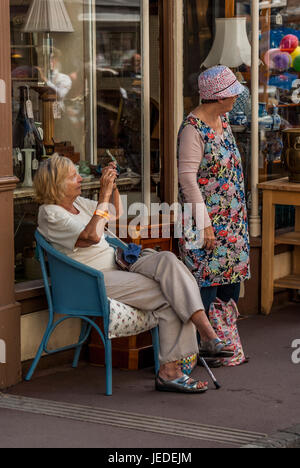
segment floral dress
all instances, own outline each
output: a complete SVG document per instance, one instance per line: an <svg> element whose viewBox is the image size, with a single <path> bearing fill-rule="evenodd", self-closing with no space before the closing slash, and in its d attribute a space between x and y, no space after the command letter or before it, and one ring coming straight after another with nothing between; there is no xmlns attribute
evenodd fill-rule
<svg viewBox="0 0 300 468"><path fill-rule="evenodd" d="M241 157L226 116L222 117L224 133L224 139L218 138L215 132L203 122L195 117L189 116L183 123L179 132L179 145L181 133L186 126L191 125L199 132L205 146L203 159L200 165L197 177L199 186L216 236L216 247L212 252L202 248L200 244L195 243L199 237L194 217L183 215L183 236L179 241L179 252L186 264L192 264L195 270L193 273L200 287L211 287L239 283L250 278L249 253L250 251L243 171ZM179 184L179 201L184 206L185 200L183 190Z"/></svg>

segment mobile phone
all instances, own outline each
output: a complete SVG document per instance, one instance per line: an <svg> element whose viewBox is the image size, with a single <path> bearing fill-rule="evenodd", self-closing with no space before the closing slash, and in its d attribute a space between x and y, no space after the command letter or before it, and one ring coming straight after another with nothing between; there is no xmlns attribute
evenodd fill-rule
<svg viewBox="0 0 300 468"><path fill-rule="evenodd" d="M114 162L116 164L116 168L118 176L119 177L121 172L121 168L118 163L118 162L114 156L113 156L109 150L106 150L106 154L109 156L113 163Z"/></svg>

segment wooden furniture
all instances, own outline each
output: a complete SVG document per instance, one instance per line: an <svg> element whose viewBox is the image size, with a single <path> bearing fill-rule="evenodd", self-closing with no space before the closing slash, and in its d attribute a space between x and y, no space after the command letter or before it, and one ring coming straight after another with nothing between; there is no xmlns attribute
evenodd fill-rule
<svg viewBox="0 0 300 468"><path fill-rule="evenodd" d="M167 218L168 217L160 216L158 222L154 222L149 219L148 224L135 226L131 224L132 220L130 218L127 225L120 224L117 228L119 234L127 232L127 237L124 241L129 243L131 242L142 246L143 249L150 248L160 251L173 251L173 222L171 218L171 224Z"/></svg>
<svg viewBox="0 0 300 468"><path fill-rule="evenodd" d="M235 15L235 0L225 0L225 17L228 18L233 18Z"/></svg>
<svg viewBox="0 0 300 468"><path fill-rule="evenodd" d="M120 338L112 340L112 367L130 370L136 370L140 368L150 367L153 363L153 353L151 333L147 332L139 335L126 338ZM130 225L122 226L118 228L127 229L128 235L126 242L132 242L142 246L144 248L152 248L164 251L172 251L172 231L173 227L171 224L171 232L170 238L165 238L161 237L163 229L169 226L162 218L159 223L147 226L140 226L136 229L130 227ZM90 362L96 365L104 366L104 360L105 356L104 347L97 334L92 331L89 347L89 358ZM157 237L153 238L148 238L136 237L140 234L144 236L151 231L157 229Z"/></svg>
<svg viewBox="0 0 300 468"><path fill-rule="evenodd" d="M57 153L62 156L69 158L75 164L79 164L80 162L80 153L76 152L74 147L71 142L67 141L63 142L57 142L53 143L54 145L54 153Z"/></svg>
<svg viewBox="0 0 300 468"><path fill-rule="evenodd" d="M31 86L31 88L38 93L40 98L42 102L43 112L43 119L44 141L44 145L46 149L47 154L49 155L53 154L54 148L54 124L53 105L57 100L57 96L53 89L45 85L41 86Z"/></svg>
<svg viewBox="0 0 300 468"><path fill-rule="evenodd" d="M259 184L259 189L263 190L263 225L262 248L262 313L266 315L270 314L274 298L274 288L278 288L300 290L300 184L289 183L288 178L284 178ZM274 253L275 245L294 245L292 267L292 272L287 276L274 281ZM295 231L281 235L276 235L275 228L275 205L294 205L296 209Z"/></svg>

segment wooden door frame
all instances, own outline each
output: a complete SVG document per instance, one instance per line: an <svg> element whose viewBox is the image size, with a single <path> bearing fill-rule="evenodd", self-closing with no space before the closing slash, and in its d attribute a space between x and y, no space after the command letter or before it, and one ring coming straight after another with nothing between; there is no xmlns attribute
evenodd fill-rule
<svg viewBox="0 0 300 468"><path fill-rule="evenodd" d="M0 367L0 390L9 387L19 382L21 377L20 317L20 306L16 302L14 288L14 265L13 192L18 181L13 175L12 152L12 114L11 91L11 69L10 46L10 9L9 0L2 0L1 4L0 25L0 77L3 90L0 102L0 157L1 161L0 170L0 260L0 336L1 344Z"/></svg>
<svg viewBox="0 0 300 468"><path fill-rule="evenodd" d="M162 165L162 189L161 191L162 201L171 205L177 201L178 187L177 164L177 134L184 114L183 104L183 0L161 0L159 13L161 22L160 30L161 44L161 102L160 135L160 146Z"/></svg>

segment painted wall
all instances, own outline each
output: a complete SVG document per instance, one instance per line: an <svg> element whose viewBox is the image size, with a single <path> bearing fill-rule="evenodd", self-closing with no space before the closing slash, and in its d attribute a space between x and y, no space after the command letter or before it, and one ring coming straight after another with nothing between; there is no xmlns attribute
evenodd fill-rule
<svg viewBox="0 0 300 468"><path fill-rule="evenodd" d="M274 280L277 280L286 276L290 275L292 272L292 253L290 252L285 252L287 253L280 254L275 256L274 261Z"/></svg>
<svg viewBox="0 0 300 468"><path fill-rule="evenodd" d="M48 321L48 311L47 310L27 315L21 317L21 361L23 362L34 358L46 329ZM50 339L48 349L51 350L61 347L67 346L77 342L78 340L81 328L81 323L80 319L72 319L64 322L56 329Z"/></svg>

